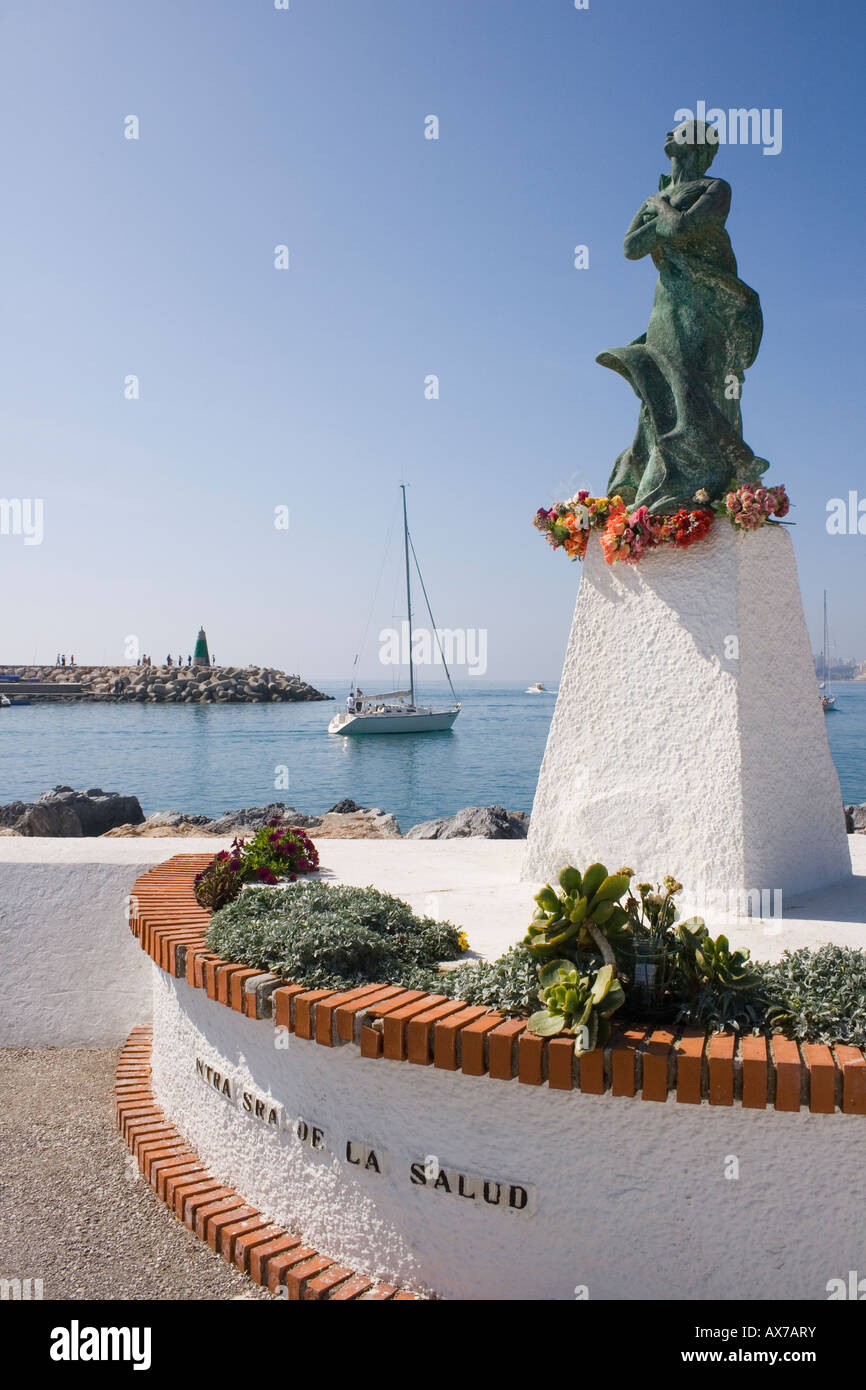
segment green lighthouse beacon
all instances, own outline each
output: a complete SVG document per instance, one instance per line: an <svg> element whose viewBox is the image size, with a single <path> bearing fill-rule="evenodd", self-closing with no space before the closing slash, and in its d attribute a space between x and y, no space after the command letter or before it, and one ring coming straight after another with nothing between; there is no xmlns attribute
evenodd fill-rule
<svg viewBox="0 0 866 1390"><path fill-rule="evenodd" d="M210 667L211 663L208 649L207 640L204 628L200 627L194 651L193 662L193 667Z"/></svg>

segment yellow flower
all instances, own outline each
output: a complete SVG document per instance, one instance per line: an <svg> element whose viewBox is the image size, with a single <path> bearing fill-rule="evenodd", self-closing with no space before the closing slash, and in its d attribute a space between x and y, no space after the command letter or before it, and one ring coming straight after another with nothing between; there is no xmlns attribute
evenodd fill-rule
<svg viewBox="0 0 866 1390"><path fill-rule="evenodd" d="M464 952L469 949L469 943L467 935L462 930L458 930L458 943L461 951Z"/></svg>

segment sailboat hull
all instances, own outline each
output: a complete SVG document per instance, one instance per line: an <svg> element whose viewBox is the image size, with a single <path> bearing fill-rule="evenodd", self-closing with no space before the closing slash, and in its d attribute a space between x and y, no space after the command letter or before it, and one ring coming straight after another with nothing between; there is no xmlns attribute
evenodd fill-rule
<svg viewBox="0 0 866 1390"><path fill-rule="evenodd" d="M328 727L329 733L347 736L362 736L395 733L413 733L451 730L460 710L432 711L381 713L370 712L357 715L345 713L335 715Z"/></svg>

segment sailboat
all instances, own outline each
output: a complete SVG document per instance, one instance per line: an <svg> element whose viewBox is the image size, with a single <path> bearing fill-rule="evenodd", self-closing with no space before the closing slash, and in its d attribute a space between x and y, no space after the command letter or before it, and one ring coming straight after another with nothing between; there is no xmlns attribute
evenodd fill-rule
<svg viewBox="0 0 866 1390"><path fill-rule="evenodd" d="M821 704L825 713L834 712L836 705L835 697L831 693L830 679L828 619L827 614L827 591L824 591L824 618L823 641L823 679L819 686L821 693Z"/></svg>
<svg viewBox="0 0 866 1390"><path fill-rule="evenodd" d="M402 496L408 637L409 689L375 694L364 694L354 681L346 702L347 710L334 716L328 726L328 733L350 736L377 734L446 731L451 729L462 707L456 697L435 624L415 551L409 535L405 484L401 484ZM412 628L412 604L410 562L410 545L430 620L432 629L438 645L454 705L441 709L416 704Z"/></svg>

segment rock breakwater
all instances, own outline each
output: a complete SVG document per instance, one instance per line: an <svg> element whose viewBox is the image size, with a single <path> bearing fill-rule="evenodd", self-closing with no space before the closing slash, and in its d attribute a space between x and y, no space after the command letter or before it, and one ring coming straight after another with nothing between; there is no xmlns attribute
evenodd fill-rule
<svg viewBox="0 0 866 1390"><path fill-rule="evenodd" d="M18 692L31 701L63 697L82 700L121 703L148 703L191 704L319 701L334 698L320 692L296 675L289 675L275 668L195 667L162 666L156 667L122 666L0 666L0 674L18 676L18 681L0 682L0 689L13 699ZM19 692L15 690L19 682L25 688ZM64 687L71 688L66 696Z"/></svg>

